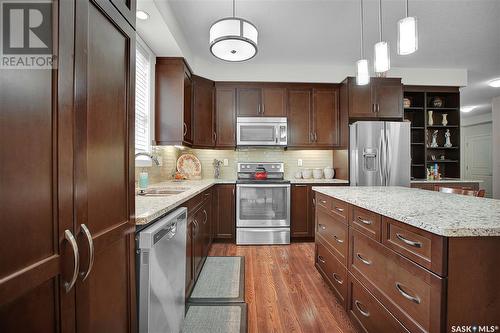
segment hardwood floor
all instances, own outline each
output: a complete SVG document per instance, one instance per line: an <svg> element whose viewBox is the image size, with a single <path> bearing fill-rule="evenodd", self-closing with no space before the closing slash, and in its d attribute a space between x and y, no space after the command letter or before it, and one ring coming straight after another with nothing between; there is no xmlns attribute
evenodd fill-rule
<svg viewBox="0 0 500 333"><path fill-rule="evenodd" d="M337 301L327 285L314 267L314 243L294 243L290 245L270 246L237 246L233 244L213 244L209 256L245 256L245 296L248 307L248 333L260 332L264 333L277 332L355 332L346 313Z"/></svg>

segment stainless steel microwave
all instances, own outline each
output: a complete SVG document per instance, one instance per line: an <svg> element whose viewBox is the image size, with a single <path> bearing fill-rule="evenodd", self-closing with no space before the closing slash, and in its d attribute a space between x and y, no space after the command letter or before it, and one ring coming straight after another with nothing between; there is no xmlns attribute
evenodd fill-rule
<svg viewBox="0 0 500 333"><path fill-rule="evenodd" d="M287 146L287 117L237 117L237 146Z"/></svg>

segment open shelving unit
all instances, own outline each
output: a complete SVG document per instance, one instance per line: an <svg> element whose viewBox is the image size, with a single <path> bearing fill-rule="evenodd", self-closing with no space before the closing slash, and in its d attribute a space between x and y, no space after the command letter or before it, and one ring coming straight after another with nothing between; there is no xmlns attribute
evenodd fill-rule
<svg viewBox="0 0 500 333"><path fill-rule="evenodd" d="M443 178L460 178L460 95L458 87L438 87L416 86L404 86L404 97L410 99L411 103L410 107L404 109L404 118L411 122L411 175L412 179L426 179L426 169L437 163ZM444 147L446 130L450 130L452 147ZM438 147L430 147L432 137L432 133L437 130L438 133L437 139ZM433 104L435 98L440 98L443 102L442 107L435 107ZM447 114L448 125L442 125L443 114ZM429 125L429 111L432 111L433 125Z"/></svg>

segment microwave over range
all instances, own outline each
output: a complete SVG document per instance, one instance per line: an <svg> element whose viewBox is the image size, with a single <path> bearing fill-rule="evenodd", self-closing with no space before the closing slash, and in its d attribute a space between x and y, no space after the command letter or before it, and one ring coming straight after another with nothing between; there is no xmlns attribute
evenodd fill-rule
<svg viewBox="0 0 500 333"><path fill-rule="evenodd" d="M251 146L276 146L287 147L287 117L237 117L237 145L246 147Z"/></svg>

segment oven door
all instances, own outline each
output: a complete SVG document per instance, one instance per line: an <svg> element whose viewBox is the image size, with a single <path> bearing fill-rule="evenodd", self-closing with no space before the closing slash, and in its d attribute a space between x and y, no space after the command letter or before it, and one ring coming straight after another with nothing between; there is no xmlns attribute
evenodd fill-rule
<svg viewBox="0 0 500 333"><path fill-rule="evenodd" d="M236 197L237 201L236 207L237 223L237 227L290 227L290 184L237 184L237 193Z"/></svg>

